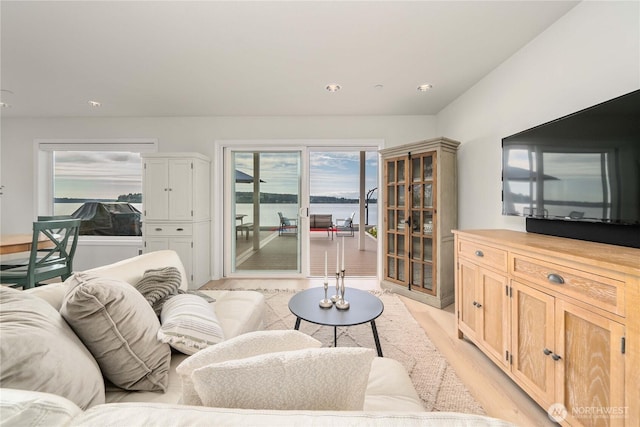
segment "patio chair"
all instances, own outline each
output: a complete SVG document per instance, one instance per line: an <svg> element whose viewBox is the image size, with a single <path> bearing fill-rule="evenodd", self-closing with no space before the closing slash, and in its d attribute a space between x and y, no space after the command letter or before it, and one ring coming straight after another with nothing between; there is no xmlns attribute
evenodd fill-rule
<svg viewBox="0 0 640 427"><path fill-rule="evenodd" d="M37 221L33 223L33 236L28 264L0 271L0 283L7 284L13 287L21 286L25 289L34 287L45 280L60 277L64 281L72 274L73 270L72 264L76 249L81 219L65 219L50 221ZM39 240L40 233L49 239L44 245Z"/></svg>
<svg viewBox="0 0 640 427"><path fill-rule="evenodd" d="M278 232L279 236L280 236L286 233L290 233L297 234L298 224L298 220L285 217L282 212L278 212L279 220L279 227Z"/></svg>
<svg viewBox="0 0 640 427"><path fill-rule="evenodd" d="M342 219L336 219L336 225L335 223L336 232L336 236L345 236L354 237L354 228L353 223L354 217L356 212L354 211L349 218Z"/></svg>

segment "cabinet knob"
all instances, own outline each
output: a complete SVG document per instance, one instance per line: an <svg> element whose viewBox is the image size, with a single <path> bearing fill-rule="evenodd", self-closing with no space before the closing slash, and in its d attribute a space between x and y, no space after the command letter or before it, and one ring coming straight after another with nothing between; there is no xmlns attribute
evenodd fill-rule
<svg viewBox="0 0 640 427"><path fill-rule="evenodd" d="M556 284L564 284L564 280L562 276L561 276L557 274L551 273L547 275L547 280L548 278L549 282Z"/></svg>
<svg viewBox="0 0 640 427"><path fill-rule="evenodd" d="M184 229L182 228L177 228L176 231L184 231Z"/></svg>
<svg viewBox="0 0 640 427"><path fill-rule="evenodd" d="M155 228L155 231L162 231L162 228Z"/></svg>
<svg viewBox="0 0 640 427"><path fill-rule="evenodd" d="M554 353L551 357L552 357L552 359L556 361L561 359L561 356L558 355Z"/></svg>
<svg viewBox="0 0 640 427"><path fill-rule="evenodd" d="M545 355L549 355L552 354L552 351L546 348L543 351L543 352Z"/></svg>
<svg viewBox="0 0 640 427"><path fill-rule="evenodd" d="M480 250L476 250L475 253L475 255L479 257L483 257L484 255L484 253Z"/></svg>
<svg viewBox="0 0 640 427"><path fill-rule="evenodd" d="M475 300L473 303L473 305L477 307L477 303L478 304Z"/></svg>
<svg viewBox="0 0 640 427"><path fill-rule="evenodd" d="M168 191L168 188L164 188L164 191Z"/></svg>

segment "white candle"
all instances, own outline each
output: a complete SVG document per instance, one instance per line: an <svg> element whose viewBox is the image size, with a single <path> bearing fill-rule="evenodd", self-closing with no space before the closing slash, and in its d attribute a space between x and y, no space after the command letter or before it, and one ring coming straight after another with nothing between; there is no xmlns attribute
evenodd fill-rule
<svg viewBox="0 0 640 427"><path fill-rule="evenodd" d="M338 273L340 272L339 265L339 261L340 245L338 240L337 244L336 253L336 273Z"/></svg>
<svg viewBox="0 0 640 427"><path fill-rule="evenodd" d="M325 251L324 264L324 283L328 283L327 268L327 251Z"/></svg>
<svg viewBox="0 0 640 427"><path fill-rule="evenodd" d="M345 271L345 239L346 238L342 237L342 271Z"/></svg>

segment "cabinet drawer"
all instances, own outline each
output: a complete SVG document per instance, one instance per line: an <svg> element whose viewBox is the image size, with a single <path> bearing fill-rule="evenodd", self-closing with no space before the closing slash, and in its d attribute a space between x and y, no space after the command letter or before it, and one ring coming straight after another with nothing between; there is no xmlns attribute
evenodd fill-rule
<svg viewBox="0 0 640 427"><path fill-rule="evenodd" d="M458 247L457 249L458 255L474 261L478 264L494 268L495 269L506 272L507 270L507 259L508 261L507 251L488 246L471 241L460 239L458 242Z"/></svg>
<svg viewBox="0 0 640 427"><path fill-rule="evenodd" d="M555 264L517 254L514 254L512 260L512 274L517 277L544 286L562 294L575 298L613 313L624 316L624 283L610 278L560 265Z"/></svg>
<svg viewBox="0 0 640 427"><path fill-rule="evenodd" d="M193 233L193 228L192 224L159 223L155 224L145 224L145 230L146 236L150 237L157 236L191 236Z"/></svg>

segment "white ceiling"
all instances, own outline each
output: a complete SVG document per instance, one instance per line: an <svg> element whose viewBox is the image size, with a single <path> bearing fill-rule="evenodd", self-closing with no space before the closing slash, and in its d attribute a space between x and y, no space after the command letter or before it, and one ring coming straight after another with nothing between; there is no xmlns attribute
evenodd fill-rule
<svg viewBox="0 0 640 427"><path fill-rule="evenodd" d="M1 22L1 75L2 101L12 105L0 111L6 117L91 116L238 116L327 115L424 115L438 112L576 5L577 1L414 1L230 2L208 1L75 2L53 1L31 2L3 0L0 4ZM338 82L343 89L336 93L326 92L325 85ZM415 88L424 82L434 85L430 91L421 94ZM88 100L101 101L101 108L90 108Z"/></svg>

